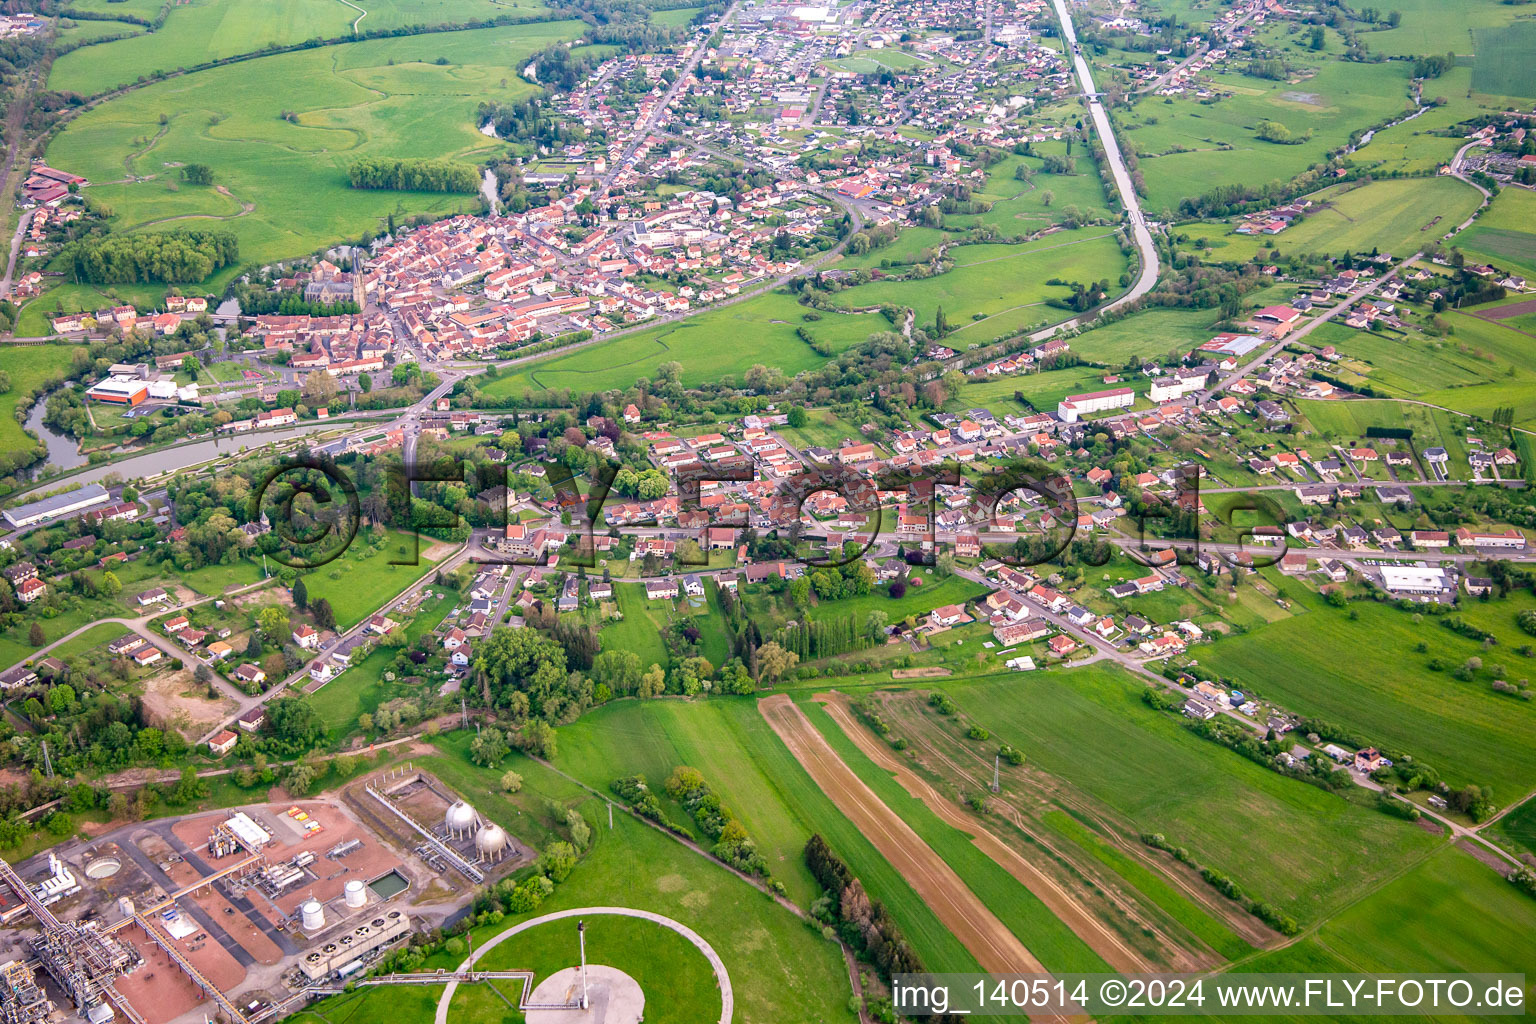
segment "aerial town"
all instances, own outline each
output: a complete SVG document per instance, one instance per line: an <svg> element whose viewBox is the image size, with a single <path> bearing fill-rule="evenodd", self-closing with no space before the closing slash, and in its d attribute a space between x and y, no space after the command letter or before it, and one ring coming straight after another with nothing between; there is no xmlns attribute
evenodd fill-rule
<svg viewBox="0 0 1536 1024"><path fill-rule="evenodd" d="M12 240L0 300L0 730L0 1024L428 1020L889 1022L996 1013L1108 1019L1125 1005L1064 979L1175 979L1219 1003L1273 997L1307 1013L1464 1015L1466 1003L1311 1004L1318 979L1450 979L1515 1012L1536 950L1536 354L1536 17L1498 0L1344 6L1312 0L891 0L349 4L289 20L247 0L147 7L117 1L0 16L12 164L1 205ZM960 975L1036 978L1030 990L943 989Z"/></svg>

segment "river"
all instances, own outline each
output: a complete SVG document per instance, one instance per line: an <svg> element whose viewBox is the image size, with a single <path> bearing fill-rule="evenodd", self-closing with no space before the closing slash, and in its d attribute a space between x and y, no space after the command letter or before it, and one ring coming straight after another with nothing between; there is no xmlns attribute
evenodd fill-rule
<svg viewBox="0 0 1536 1024"><path fill-rule="evenodd" d="M162 449L101 464L68 477L69 482L82 484L102 482L108 475L115 475L124 480L152 476L172 470L197 465L218 457L276 442L287 441L320 431L346 429L346 425L325 421L315 421L296 426L258 434L222 434L215 438ZM63 467L78 466L88 461L73 451L73 442L64 439L71 449L73 462L57 464ZM51 441L49 464L53 464L53 447Z"/></svg>
<svg viewBox="0 0 1536 1024"><path fill-rule="evenodd" d="M54 431L43 423L48 396L42 396L33 406L25 423L26 429L41 438L47 448L47 459L33 468L33 476L45 466L51 466L63 471L83 465L89 460L80 453L78 443L71 438Z"/></svg>
<svg viewBox="0 0 1536 1024"><path fill-rule="evenodd" d="M491 211L495 212L498 208L498 179L492 171L485 169L481 191Z"/></svg>

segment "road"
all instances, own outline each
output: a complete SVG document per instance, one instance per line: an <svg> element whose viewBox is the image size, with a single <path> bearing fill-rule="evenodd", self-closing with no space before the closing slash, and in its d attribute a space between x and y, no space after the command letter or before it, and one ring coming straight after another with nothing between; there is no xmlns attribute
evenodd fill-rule
<svg viewBox="0 0 1536 1024"><path fill-rule="evenodd" d="M693 49L680 69L676 78L659 101L645 118L635 126L634 133L621 154L614 160L611 168L600 180L596 193L601 194L609 188L619 173L628 168L637 150L656 127L678 95L687 90L694 71L708 50L707 41L714 28L728 24L735 15L737 5L733 2L721 15L709 32L698 33L691 41Z"/></svg>
<svg viewBox="0 0 1536 1024"><path fill-rule="evenodd" d="M1082 55L1066 0L1053 0L1066 45L1098 135L1129 222L1134 243L1140 258L1140 269L1137 279L1129 291L1104 307L1105 312L1136 301L1154 288L1159 272L1159 257L1107 113L1099 100L1088 63Z"/></svg>
<svg viewBox="0 0 1536 1024"><path fill-rule="evenodd" d="M1416 252L1393 267L1380 277L1368 280L1345 296L1333 306L1275 343L1258 356L1221 378L1217 384L1198 394L1200 402L1209 399L1211 395L1230 386L1238 380L1261 367L1288 345L1299 341L1318 327L1350 309L1355 303L1397 275L1406 267L1422 256L1422 252Z"/></svg>

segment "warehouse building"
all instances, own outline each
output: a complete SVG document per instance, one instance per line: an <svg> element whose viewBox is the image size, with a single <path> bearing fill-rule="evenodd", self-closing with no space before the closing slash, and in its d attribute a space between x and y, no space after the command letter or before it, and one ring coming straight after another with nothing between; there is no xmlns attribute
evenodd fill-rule
<svg viewBox="0 0 1536 1024"><path fill-rule="evenodd" d="M14 528L22 528L89 508L109 500L108 492L100 484L90 484L78 489L6 510L3 517Z"/></svg>

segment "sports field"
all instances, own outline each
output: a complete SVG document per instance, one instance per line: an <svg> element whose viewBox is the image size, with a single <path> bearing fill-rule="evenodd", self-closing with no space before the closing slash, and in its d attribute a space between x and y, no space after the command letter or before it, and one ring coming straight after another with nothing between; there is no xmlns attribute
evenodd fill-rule
<svg viewBox="0 0 1536 1024"><path fill-rule="evenodd" d="M728 375L741 375L756 364L780 368L789 376L826 362L796 334L803 326L814 338L839 352L867 339L870 334L893 329L891 322L877 314L840 315L818 312L802 306L787 294L773 292L599 344L565 356L555 355L520 368L484 386L488 395L517 395L523 392L569 388L584 392L630 387L641 378L654 378L663 364L674 361L683 365L680 380L686 386L718 381Z"/></svg>
<svg viewBox="0 0 1536 1024"><path fill-rule="evenodd" d="M513 71L534 51L552 42L577 37L584 27L579 21L376 40L262 58L157 83L96 107L70 123L48 148L48 161L92 179L92 196L112 209L114 230L189 225L225 227L239 237L242 262L284 258L382 226L387 216L474 208L474 196L354 190L348 187L345 171L362 156L478 159L489 141L475 130L474 108L483 99L517 99L534 89ZM214 186L182 185L176 167L188 162L202 162L214 169Z"/></svg>

